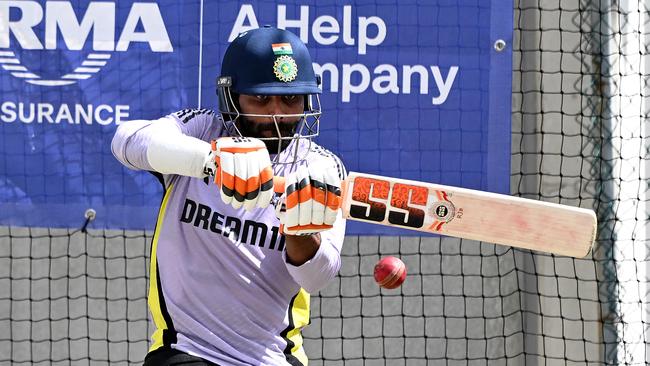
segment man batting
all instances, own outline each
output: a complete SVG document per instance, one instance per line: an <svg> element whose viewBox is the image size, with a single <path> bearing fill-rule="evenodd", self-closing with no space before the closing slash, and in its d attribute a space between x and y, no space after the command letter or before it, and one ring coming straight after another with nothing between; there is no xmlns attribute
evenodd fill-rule
<svg viewBox="0 0 650 366"><path fill-rule="evenodd" d="M112 152L125 167L153 172L162 182L165 189L152 244L149 297L149 306L156 328L145 365L307 365L301 331L309 322L309 293L320 290L339 272L345 223L337 209L340 198L340 184L346 173L340 159L312 141L317 134L320 116L319 79L314 73L311 58L305 45L291 32L269 26L240 34L229 46L224 56L218 81L219 113L204 109L185 109L156 120L135 120L120 125L112 141ZM285 192L280 196L273 193L273 176L285 176Z"/></svg>

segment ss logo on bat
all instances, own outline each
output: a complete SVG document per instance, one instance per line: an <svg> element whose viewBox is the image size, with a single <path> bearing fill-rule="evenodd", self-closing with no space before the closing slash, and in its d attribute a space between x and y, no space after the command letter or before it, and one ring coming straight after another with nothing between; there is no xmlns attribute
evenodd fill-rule
<svg viewBox="0 0 650 366"><path fill-rule="evenodd" d="M350 204L350 217L371 221L382 222L388 217L388 222L394 225L410 228L420 228L424 225L425 209L428 197L428 188L414 185L399 183L392 184L385 180L363 177L355 177L352 195L352 200L362 204Z"/></svg>

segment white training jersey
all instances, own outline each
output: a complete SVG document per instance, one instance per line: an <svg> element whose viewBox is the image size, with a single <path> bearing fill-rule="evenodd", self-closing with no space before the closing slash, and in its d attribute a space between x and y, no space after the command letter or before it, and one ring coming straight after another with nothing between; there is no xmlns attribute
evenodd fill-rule
<svg viewBox="0 0 650 366"><path fill-rule="evenodd" d="M152 246L149 297L149 305L156 327L150 351L163 347L172 347L221 365L307 365L307 358L302 346L301 329L309 323L309 292L318 291L337 275L340 265L340 250L344 238L345 222L340 216L332 229L321 233L322 242L316 255L304 265L294 266L286 262L285 239L279 232L279 222L272 206L247 212L223 203L217 186L209 180L177 175L158 175L164 183L165 191L156 225ZM152 170L146 158L148 136L162 126L168 129L171 125L181 133L207 141L226 135L220 117L210 110L186 109L154 121L132 121L121 124L112 142L113 155L130 169ZM307 157L295 165L274 164L275 175L283 176L301 165L316 161L335 164L342 178L346 175L344 167L336 156L309 140L300 140L298 151ZM282 152L280 161L293 158Z"/></svg>

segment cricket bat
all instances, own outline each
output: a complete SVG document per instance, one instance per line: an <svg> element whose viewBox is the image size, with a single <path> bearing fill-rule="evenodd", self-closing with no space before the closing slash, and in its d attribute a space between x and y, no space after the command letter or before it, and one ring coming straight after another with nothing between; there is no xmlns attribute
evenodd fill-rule
<svg viewBox="0 0 650 366"><path fill-rule="evenodd" d="M354 172L350 173L342 183L340 207L344 218L364 222L498 244L574 257L584 257L589 254L596 236L597 218L592 210L500 194L469 189ZM284 192L284 177L274 177L275 191Z"/></svg>

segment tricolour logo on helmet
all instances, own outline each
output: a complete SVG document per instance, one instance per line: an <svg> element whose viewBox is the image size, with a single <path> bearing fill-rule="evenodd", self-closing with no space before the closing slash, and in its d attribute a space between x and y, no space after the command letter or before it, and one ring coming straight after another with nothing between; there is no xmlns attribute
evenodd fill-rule
<svg viewBox="0 0 650 366"><path fill-rule="evenodd" d="M295 61L291 56L285 55L281 55L275 60L274 65L274 73L277 79L284 82L290 82L296 79L298 73L298 69L297 65Z"/></svg>
<svg viewBox="0 0 650 366"><path fill-rule="evenodd" d="M276 44L272 44L272 49L275 55L292 55L292 48L290 43L274 43Z"/></svg>

